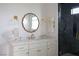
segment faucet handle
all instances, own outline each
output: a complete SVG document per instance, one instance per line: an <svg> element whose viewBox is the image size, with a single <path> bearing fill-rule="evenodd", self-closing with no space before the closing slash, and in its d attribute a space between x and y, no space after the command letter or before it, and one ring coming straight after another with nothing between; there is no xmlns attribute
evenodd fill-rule
<svg viewBox="0 0 79 59"><path fill-rule="evenodd" d="M31 37L35 36L33 35L35 34L31 34Z"/></svg>

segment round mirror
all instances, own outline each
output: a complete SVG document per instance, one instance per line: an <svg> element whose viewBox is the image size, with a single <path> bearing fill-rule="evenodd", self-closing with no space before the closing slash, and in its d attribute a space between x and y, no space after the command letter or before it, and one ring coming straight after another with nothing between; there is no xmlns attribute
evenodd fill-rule
<svg viewBox="0 0 79 59"><path fill-rule="evenodd" d="M27 15L26 13L22 19L22 25L25 31L30 32L30 33L34 32L38 29L39 25L39 21L38 17L34 14L32 13L28 13Z"/></svg>

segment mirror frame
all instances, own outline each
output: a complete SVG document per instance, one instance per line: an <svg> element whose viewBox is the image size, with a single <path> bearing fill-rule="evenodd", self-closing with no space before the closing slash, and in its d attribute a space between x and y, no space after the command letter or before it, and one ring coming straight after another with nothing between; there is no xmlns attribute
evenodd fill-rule
<svg viewBox="0 0 79 59"><path fill-rule="evenodd" d="M40 22L39 24L39 18L37 16L38 15L36 15L33 13L28 13L26 14L22 17L22 26L24 29L26 31L30 33L32 33L38 30ZM34 31L29 31L24 27L23 22L24 18L28 15L31 14L35 16L37 17L37 18L38 20L38 25L37 29L33 30Z"/></svg>

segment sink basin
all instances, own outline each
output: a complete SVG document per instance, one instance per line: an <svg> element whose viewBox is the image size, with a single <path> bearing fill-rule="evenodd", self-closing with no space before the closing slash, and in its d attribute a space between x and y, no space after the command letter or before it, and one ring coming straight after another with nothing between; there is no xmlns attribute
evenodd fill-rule
<svg viewBox="0 0 79 59"><path fill-rule="evenodd" d="M34 37L26 37L29 39L37 39Z"/></svg>

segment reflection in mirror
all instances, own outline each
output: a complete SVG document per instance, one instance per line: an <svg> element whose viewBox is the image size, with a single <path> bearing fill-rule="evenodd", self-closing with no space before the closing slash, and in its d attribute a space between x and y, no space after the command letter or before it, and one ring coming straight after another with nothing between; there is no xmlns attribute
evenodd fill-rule
<svg viewBox="0 0 79 59"><path fill-rule="evenodd" d="M30 32L34 32L38 29L39 25L39 21L38 17L34 14L33 13L29 13L25 15L24 16L22 20L22 24L25 31Z"/></svg>

